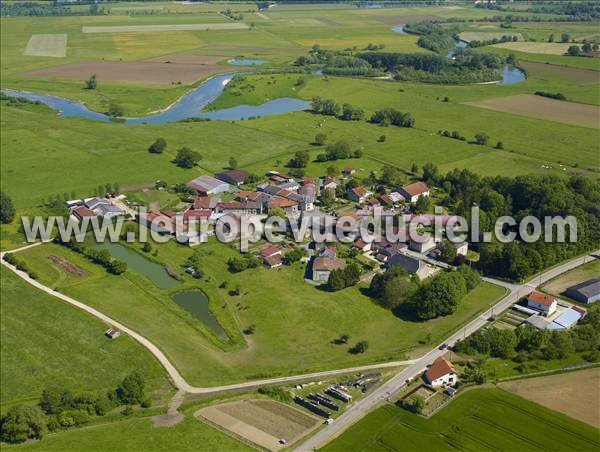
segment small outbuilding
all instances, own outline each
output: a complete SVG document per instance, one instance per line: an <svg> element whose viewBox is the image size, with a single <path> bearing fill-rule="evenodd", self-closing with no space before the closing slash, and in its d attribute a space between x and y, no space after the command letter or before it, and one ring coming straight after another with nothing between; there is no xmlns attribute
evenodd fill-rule
<svg viewBox="0 0 600 452"><path fill-rule="evenodd" d="M119 329L113 326L110 326L112 327L107 330L106 329L105 335L111 339L115 339L119 337L121 333Z"/></svg>

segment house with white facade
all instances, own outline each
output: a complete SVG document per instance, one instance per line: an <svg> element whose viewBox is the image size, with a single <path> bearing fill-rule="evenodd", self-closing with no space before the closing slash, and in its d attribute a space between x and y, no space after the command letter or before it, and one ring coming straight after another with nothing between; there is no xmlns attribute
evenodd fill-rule
<svg viewBox="0 0 600 452"><path fill-rule="evenodd" d="M424 378L427 384L433 387L435 387L454 385L458 380L457 374L452 364L443 357L438 357L428 369L425 373Z"/></svg>
<svg viewBox="0 0 600 452"><path fill-rule="evenodd" d="M527 299L528 307L540 312L543 315L547 316L552 315L556 311L558 303L557 299L550 295L539 293L541 292L534 291L529 295Z"/></svg>

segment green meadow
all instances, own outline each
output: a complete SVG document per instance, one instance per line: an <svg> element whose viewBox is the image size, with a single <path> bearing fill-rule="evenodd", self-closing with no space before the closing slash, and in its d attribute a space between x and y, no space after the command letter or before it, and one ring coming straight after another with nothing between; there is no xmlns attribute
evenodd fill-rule
<svg viewBox="0 0 600 452"><path fill-rule="evenodd" d="M107 325L75 308L32 287L2 266L1 271L2 294L1 301L1 345L0 404L3 412L14 404L37 402L42 391L49 385L68 388L75 392L80 390L103 391L114 389L128 373L138 369L145 377L148 391L156 400L162 400L170 394L171 388L160 365L149 352L126 335L112 341L104 336Z"/></svg>
<svg viewBox="0 0 600 452"><path fill-rule="evenodd" d="M411 413L399 407L387 405L371 413L325 447L323 451L342 451L350 449L360 451L415 451L424 449L440 451L449 450L538 450L542 449L559 451L576 450L600 450L600 442L597 429L502 390L495 389L472 389L458 396L448 405L428 419Z"/></svg>
<svg viewBox="0 0 600 452"><path fill-rule="evenodd" d="M52 244L36 247L19 254L39 276L39 280L123 322L144 335L159 346L191 384L206 386L274 376L290 375L334 368L350 367L380 361L399 360L418 354L430 344L438 342L503 296L506 291L498 286L484 283L465 298L455 314L424 323L398 318L362 294L361 286L332 293L321 290L304 282L305 265L300 263L274 270L259 268L233 274L228 271L226 261L240 254L232 248L217 242L201 245L201 264L206 276L200 281L185 276L182 284L169 290L159 289L151 281L131 269L121 276L108 275L102 268L89 263L75 253ZM209 297L209 307L232 339L227 342L220 340L198 320L171 301L170 294L193 287L203 290ZM193 251L172 242L154 245L159 255L153 258L179 271L183 270L181 265ZM63 278L47 259L47 255L59 255L89 272L87 276ZM332 342L343 333L351 334L352 341L369 340L369 351L363 355L351 355L345 347ZM254 334L243 337L241 331L252 325L256 326ZM237 296L228 293L239 284L242 294ZM219 288L225 281L228 287Z"/></svg>

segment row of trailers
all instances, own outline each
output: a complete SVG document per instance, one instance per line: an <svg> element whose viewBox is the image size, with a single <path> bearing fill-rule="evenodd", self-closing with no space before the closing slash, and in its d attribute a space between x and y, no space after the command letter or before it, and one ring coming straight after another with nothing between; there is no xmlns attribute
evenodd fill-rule
<svg viewBox="0 0 600 452"><path fill-rule="evenodd" d="M316 393L310 393L306 399L299 396L294 397L295 402L317 415L328 419L332 416L330 410L337 412L341 408L332 399L323 395ZM345 403L349 403L352 399L352 396L339 387L332 386L323 391L328 395L337 399Z"/></svg>

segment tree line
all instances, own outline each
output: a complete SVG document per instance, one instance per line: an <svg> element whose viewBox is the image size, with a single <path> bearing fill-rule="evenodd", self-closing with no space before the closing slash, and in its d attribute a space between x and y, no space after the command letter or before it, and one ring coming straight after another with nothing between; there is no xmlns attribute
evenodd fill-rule
<svg viewBox="0 0 600 452"><path fill-rule="evenodd" d="M110 273L117 275L124 273L127 269L127 263L113 258L108 250L105 249L101 250L95 250L87 246L72 239L69 241L63 241L58 237L53 241L56 243L64 246L82 255L92 262L102 266Z"/></svg>
<svg viewBox="0 0 600 452"><path fill-rule="evenodd" d="M82 392L74 393L68 388L54 387L44 389L36 406L18 405L11 408L0 418L0 438L4 441L10 443L19 443L31 439L42 439L45 433L76 427L89 423L97 416L103 416L115 408L125 405L124 414L131 414L133 405L140 405L145 408L151 406L151 401L145 396L145 382L143 377L139 372L135 371L126 376L116 388L105 393L93 392Z"/></svg>

